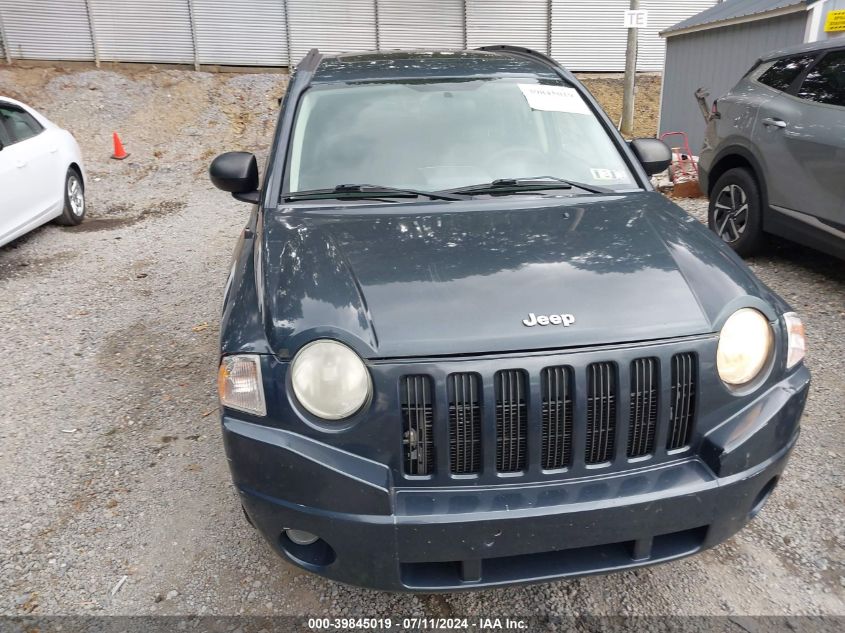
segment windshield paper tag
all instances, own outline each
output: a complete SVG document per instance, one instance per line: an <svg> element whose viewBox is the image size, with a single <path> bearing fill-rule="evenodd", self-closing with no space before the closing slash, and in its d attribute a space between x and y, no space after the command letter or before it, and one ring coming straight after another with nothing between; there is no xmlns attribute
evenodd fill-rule
<svg viewBox="0 0 845 633"><path fill-rule="evenodd" d="M595 180L624 180L626 176L625 172L620 170L592 168L590 170L592 178Z"/></svg>
<svg viewBox="0 0 845 633"><path fill-rule="evenodd" d="M571 113L590 115L591 111L575 89L569 87L534 84L518 84L530 107L535 110Z"/></svg>

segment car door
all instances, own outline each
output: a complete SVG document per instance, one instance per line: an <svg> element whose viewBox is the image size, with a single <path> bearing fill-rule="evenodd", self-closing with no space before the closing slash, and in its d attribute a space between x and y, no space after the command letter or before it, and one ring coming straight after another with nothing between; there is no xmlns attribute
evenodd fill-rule
<svg viewBox="0 0 845 633"><path fill-rule="evenodd" d="M788 212L800 219L802 215L809 215L824 221L842 224L843 200L845 196L845 179L842 175L845 164L845 49L831 51L817 58L800 73L786 90L778 93L761 108L754 139L765 164L770 205L780 211Z"/></svg>
<svg viewBox="0 0 845 633"><path fill-rule="evenodd" d="M15 105L0 101L0 121L5 133L4 146L0 153L0 182L4 185L0 191L3 201L0 217L0 239L23 226L34 222L41 218L48 221L60 203L60 187L56 185L59 158L58 153L58 144L38 121L23 109Z"/></svg>
<svg viewBox="0 0 845 633"><path fill-rule="evenodd" d="M794 157L794 161L802 166L808 188L801 200L801 204L794 207L795 211L812 215L824 223L833 225L840 230L845 230L845 134L845 48L827 52L807 73L796 93L796 97L801 101L801 107L794 125L785 129L791 133L787 137L786 145Z"/></svg>
<svg viewBox="0 0 845 633"><path fill-rule="evenodd" d="M775 207L793 209L802 204L810 179L802 166L796 162L795 141L801 133L801 111L804 104L794 94L795 89L818 57L817 53L806 53L776 60L758 73L756 81L769 96L759 106L752 136L752 141L765 175L769 205Z"/></svg>

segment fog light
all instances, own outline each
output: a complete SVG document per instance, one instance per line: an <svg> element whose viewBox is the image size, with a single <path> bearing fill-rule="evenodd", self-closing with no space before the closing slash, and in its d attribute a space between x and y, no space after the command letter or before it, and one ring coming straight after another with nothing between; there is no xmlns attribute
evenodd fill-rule
<svg viewBox="0 0 845 633"><path fill-rule="evenodd" d="M304 546L313 544L318 540L318 536L302 530L290 529L286 529L285 532L288 538L294 543L298 545Z"/></svg>

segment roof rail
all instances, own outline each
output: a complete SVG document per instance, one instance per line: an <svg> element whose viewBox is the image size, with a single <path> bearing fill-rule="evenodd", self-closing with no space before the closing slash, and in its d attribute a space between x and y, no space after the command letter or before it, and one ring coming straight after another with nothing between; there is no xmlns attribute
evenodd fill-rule
<svg viewBox="0 0 845 633"><path fill-rule="evenodd" d="M323 56L317 48L312 48L299 63L295 67L296 70L310 71L313 72L319 65L323 58Z"/></svg>
<svg viewBox="0 0 845 633"><path fill-rule="evenodd" d="M479 47L475 50L494 52L508 52L523 57L533 59L553 68L558 71L568 75L569 71L562 66L556 61L549 56L532 49L510 45L501 44L499 45L492 45Z"/></svg>

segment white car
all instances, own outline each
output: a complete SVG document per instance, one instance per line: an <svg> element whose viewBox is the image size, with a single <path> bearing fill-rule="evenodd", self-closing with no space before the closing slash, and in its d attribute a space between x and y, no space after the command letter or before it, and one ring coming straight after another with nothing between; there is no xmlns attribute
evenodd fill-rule
<svg viewBox="0 0 845 633"><path fill-rule="evenodd" d="M73 136L31 108L17 101L0 96L0 247L52 219L62 225L77 225L83 220L85 212L85 173L79 147Z"/></svg>

